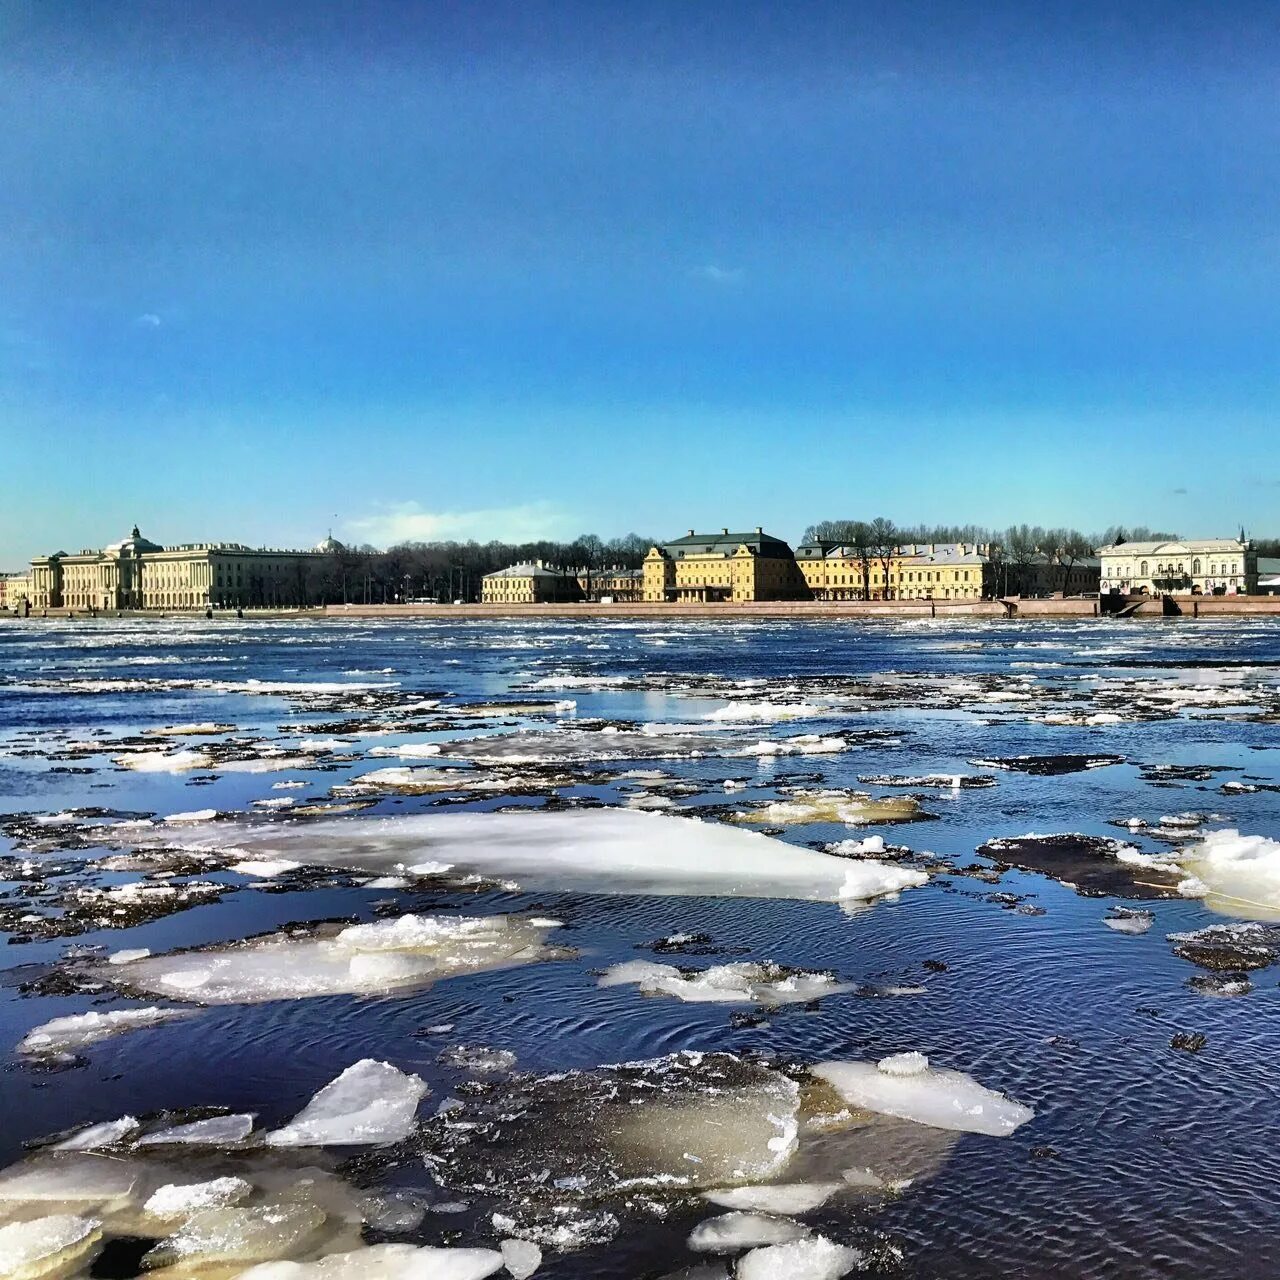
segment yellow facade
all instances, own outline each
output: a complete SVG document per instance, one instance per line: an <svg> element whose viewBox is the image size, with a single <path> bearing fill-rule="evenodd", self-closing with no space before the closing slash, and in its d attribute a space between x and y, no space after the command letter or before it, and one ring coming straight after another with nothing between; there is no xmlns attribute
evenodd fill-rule
<svg viewBox="0 0 1280 1280"><path fill-rule="evenodd" d="M726 528L717 534L699 534L692 530L684 537L651 549L644 562L644 600L650 602L701 602L808 599L808 589L789 545L757 528L752 533L732 533Z"/></svg>
<svg viewBox="0 0 1280 1280"><path fill-rule="evenodd" d="M621 603L643 600L644 570L623 569L615 567L578 573L577 580L585 598L596 600L607 599Z"/></svg>
<svg viewBox="0 0 1280 1280"><path fill-rule="evenodd" d="M803 544L797 551L797 562L814 600L979 599L992 593L993 576L987 547L971 544L915 544L897 548L889 555L871 554L865 557L853 548L822 543Z"/></svg>
<svg viewBox="0 0 1280 1280"><path fill-rule="evenodd" d="M31 574L15 574L0 574L0 607L12 610L20 608L31 598Z"/></svg>
<svg viewBox="0 0 1280 1280"><path fill-rule="evenodd" d="M896 553L887 557L872 554L865 562L860 554L848 547L831 547L826 544L806 544L797 549L797 565L814 600L879 600L897 598L902 556Z"/></svg>
<svg viewBox="0 0 1280 1280"><path fill-rule="evenodd" d="M577 578L565 571L537 563L518 565L486 575L482 578L481 603L497 604L565 603L582 600L582 591Z"/></svg>
<svg viewBox="0 0 1280 1280"><path fill-rule="evenodd" d="M33 559L30 577L32 607L79 610L232 608L298 606L309 602L309 576L329 552L255 549L236 544L192 544L165 548L142 537L135 526L130 536L101 550L87 550L72 555L61 552Z"/></svg>

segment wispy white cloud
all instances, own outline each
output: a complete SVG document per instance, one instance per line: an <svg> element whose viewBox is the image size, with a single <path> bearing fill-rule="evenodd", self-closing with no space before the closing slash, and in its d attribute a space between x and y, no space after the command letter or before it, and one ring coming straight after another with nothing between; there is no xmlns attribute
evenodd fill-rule
<svg viewBox="0 0 1280 1280"><path fill-rule="evenodd" d="M558 508L549 503L539 502L509 507L462 511L427 511L414 501L388 505L383 509L346 522L344 528L353 540L385 547L405 542L447 540L464 540L520 542L570 537L571 520Z"/></svg>
<svg viewBox="0 0 1280 1280"><path fill-rule="evenodd" d="M694 273L696 277L714 285L723 286L735 286L741 284L745 278L745 271L740 268L728 268L711 263L698 268Z"/></svg>
<svg viewBox="0 0 1280 1280"><path fill-rule="evenodd" d="M135 326L141 328L159 328L162 324L162 320L160 316L154 313L143 313L136 317L134 321Z"/></svg>

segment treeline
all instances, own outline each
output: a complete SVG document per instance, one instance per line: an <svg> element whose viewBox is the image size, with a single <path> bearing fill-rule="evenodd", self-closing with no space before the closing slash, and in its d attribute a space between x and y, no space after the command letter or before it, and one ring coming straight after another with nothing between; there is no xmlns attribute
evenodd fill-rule
<svg viewBox="0 0 1280 1280"><path fill-rule="evenodd" d="M570 541L541 540L521 543L456 541L402 543L382 550L372 546L343 547L319 558L308 568L304 603L379 603L412 600L479 600L483 575L521 563L539 561L578 572L591 572L613 567L638 568L655 540L632 533L608 540L586 533Z"/></svg>
<svg viewBox="0 0 1280 1280"><path fill-rule="evenodd" d="M1141 526L1112 526L1099 533L1085 533L1070 527L1047 527L1022 524L999 529L975 525L919 525L899 527L885 517L877 517L869 521L853 520L828 520L809 526L805 533L804 541L834 541L873 555L884 554L884 548L915 544L965 543L973 545L984 544L991 548L991 554L1018 563L1024 563L1040 553L1068 566L1093 553L1096 548L1122 541L1155 541L1176 539L1178 535Z"/></svg>

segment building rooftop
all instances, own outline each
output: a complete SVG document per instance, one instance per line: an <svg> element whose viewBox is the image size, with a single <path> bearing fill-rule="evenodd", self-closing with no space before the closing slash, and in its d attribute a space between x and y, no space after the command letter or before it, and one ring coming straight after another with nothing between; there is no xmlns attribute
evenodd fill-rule
<svg viewBox="0 0 1280 1280"><path fill-rule="evenodd" d="M1222 539L1196 539L1118 543L1098 548L1097 555L1125 555L1144 556L1229 553L1243 551L1248 545L1237 538Z"/></svg>
<svg viewBox="0 0 1280 1280"><path fill-rule="evenodd" d="M530 577L541 578L569 578L574 577L567 570L549 567L540 563L524 563L515 565L483 575L485 579L502 578Z"/></svg>
<svg viewBox="0 0 1280 1280"><path fill-rule="evenodd" d="M739 546L745 545L754 554L770 558L784 558L792 555L789 544L757 527L753 532L734 532L725 527L719 533L699 533L691 529L685 536L660 544L660 550L676 558L706 555L732 556Z"/></svg>
<svg viewBox="0 0 1280 1280"><path fill-rule="evenodd" d="M975 544L967 543L940 544L909 544L899 549L900 553L915 564L962 565L981 565L989 562L989 556L979 551Z"/></svg>
<svg viewBox="0 0 1280 1280"><path fill-rule="evenodd" d="M133 555L162 551L164 548L141 535L138 525L134 525L129 536L106 546L102 554ZM93 550L87 550L81 554L94 554Z"/></svg>

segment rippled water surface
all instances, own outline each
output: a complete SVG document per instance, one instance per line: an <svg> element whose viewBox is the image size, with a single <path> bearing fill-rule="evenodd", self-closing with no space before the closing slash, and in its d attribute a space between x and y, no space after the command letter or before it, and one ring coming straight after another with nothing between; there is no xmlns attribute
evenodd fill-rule
<svg viewBox="0 0 1280 1280"><path fill-rule="evenodd" d="M87 1122L206 1106L256 1112L263 1127L282 1123L348 1064L372 1056L421 1075L433 1089L423 1113L471 1086L440 1052L455 1043L507 1050L536 1075L702 1049L763 1056L791 1067L918 1050L1035 1109L1035 1118L1007 1138L947 1134L913 1183L894 1194L834 1200L804 1220L830 1238L888 1245L875 1265L913 1276L1262 1276L1280 1273L1280 1146L1277 1142L1278 967L1255 969L1247 995L1208 995L1188 982L1204 972L1173 953L1167 934L1268 913L1266 903L1226 905L1126 889L1091 897L1034 871L998 870L974 851L993 837L1074 832L1122 839L1151 854L1175 847L1148 832L1165 817L1194 813L1191 827L1280 838L1280 628L1273 622L937 622L923 623L11 623L0 625L0 812L61 816L40 848L33 821L10 821L5 875L6 969L0 989L0 1160L18 1161L28 1143ZM35 917L59 917L69 889L130 883L139 874L96 867L130 839L86 837L74 811L99 808L139 818L212 810L291 826L329 819L290 808L368 803L352 820L525 806L633 805L725 823L761 804L824 788L919 798L922 820L897 825L809 823L762 828L805 848L879 834L931 875L927 885L870 904L536 891L510 883L429 882L388 890L330 873L262 880L218 868L195 876L227 892L150 921L62 932ZM53 1017L132 1003L50 983L71 958L145 946L155 952L240 939L293 923L457 910L553 916L570 957L474 974L381 998L338 996L205 1008L196 1017L103 1040L62 1063L34 1061L15 1052L24 1034ZM698 967L743 958L831 972L859 989L771 1012L643 995L633 986L598 987L601 969L637 957ZM709 1208L679 1197L648 1212L623 1207L611 1241L547 1256L538 1275L656 1277L698 1261L683 1242ZM426 1243L492 1243L495 1201L435 1188L420 1158L360 1173L468 1207L428 1217L403 1238ZM410 792L346 785L374 768L444 768L476 761L472 774L506 780L507 790ZM1119 757L1073 773L1030 773L997 765L1019 755ZM982 774L990 787L893 787L863 778ZM655 955L644 944L678 933L710 935L709 956ZM1103 926L1112 906L1152 911L1155 925L1136 937ZM131 754L204 752L192 768L128 768ZM505 766L464 743L516 734L523 752ZM794 719L725 715L726 710L783 702L801 705ZM225 727L215 736L146 733L206 722ZM802 735L829 740L828 748L769 751ZM1179 1032L1205 1036L1198 1053L1170 1046ZM297 764L253 772L277 750ZM876 995L891 985L924 988L918 995ZM439 754L391 755L404 742Z"/></svg>

